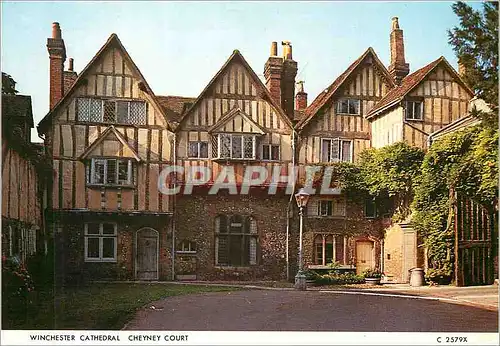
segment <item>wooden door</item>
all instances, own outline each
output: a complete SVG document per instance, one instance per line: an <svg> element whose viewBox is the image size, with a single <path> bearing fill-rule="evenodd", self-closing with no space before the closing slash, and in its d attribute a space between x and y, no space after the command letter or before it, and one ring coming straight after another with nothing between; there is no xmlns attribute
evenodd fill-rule
<svg viewBox="0 0 500 346"><path fill-rule="evenodd" d="M156 230L149 228L145 228L137 231L137 240L136 244L137 248L136 255L136 279L141 280L158 280L158 246L159 248L158 233Z"/></svg>
<svg viewBox="0 0 500 346"><path fill-rule="evenodd" d="M370 241L360 241L356 243L356 274L362 274L364 270L375 267L374 256L374 243Z"/></svg>

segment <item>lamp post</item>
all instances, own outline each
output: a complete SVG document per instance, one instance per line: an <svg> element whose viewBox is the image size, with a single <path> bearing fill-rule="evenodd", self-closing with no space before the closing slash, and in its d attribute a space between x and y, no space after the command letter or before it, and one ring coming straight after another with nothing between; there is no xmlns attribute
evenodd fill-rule
<svg viewBox="0 0 500 346"><path fill-rule="evenodd" d="M300 221L299 232L299 266L298 271L295 277L295 289L302 290L306 290L306 279L305 275L303 271L303 261L302 256L303 252L302 248L303 230L303 212L308 202L310 195L306 192L304 188L301 188L295 196L297 204L299 208Z"/></svg>

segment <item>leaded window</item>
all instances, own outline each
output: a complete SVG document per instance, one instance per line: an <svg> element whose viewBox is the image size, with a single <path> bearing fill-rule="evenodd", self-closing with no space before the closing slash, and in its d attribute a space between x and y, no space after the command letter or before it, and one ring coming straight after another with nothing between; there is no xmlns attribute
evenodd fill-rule
<svg viewBox="0 0 500 346"><path fill-rule="evenodd" d="M248 216L238 215L218 215L215 220L216 250L216 265L223 266L248 266L257 264L257 239L258 235L256 222L254 218Z"/></svg>
<svg viewBox="0 0 500 346"><path fill-rule="evenodd" d="M255 135L248 135L234 134L222 133L214 136L215 139L217 139L217 143L213 146L213 150L214 158L229 159L240 159L251 160L255 159L255 150L256 140Z"/></svg>
<svg viewBox="0 0 500 346"><path fill-rule="evenodd" d="M121 123L125 124L142 125L146 124L146 103L142 101L116 100L110 99L78 98L77 99L77 117L78 121L87 122Z"/></svg>

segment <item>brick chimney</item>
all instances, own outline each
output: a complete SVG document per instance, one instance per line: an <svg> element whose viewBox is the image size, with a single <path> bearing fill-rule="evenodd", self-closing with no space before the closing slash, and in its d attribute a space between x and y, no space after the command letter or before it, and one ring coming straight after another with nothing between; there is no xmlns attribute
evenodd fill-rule
<svg viewBox="0 0 500 346"><path fill-rule="evenodd" d="M390 38L391 62L389 66L389 72L395 80L396 84L400 84L403 78L409 74L409 64L405 62L404 47L403 30L400 29L397 16L392 19L392 28Z"/></svg>
<svg viewBox="0 0 500 346"><path fill-rule="evenodd" d="M296 95L295 102L296 100L295 109L298 110L303 110L307 108L307 94L304 90L304 81L299 81L296 83L298 87L298 91Z"/></svg>
<svg viewBox="0 0 500 346"><path fill-rule="evenodd" d="M281 106L281 82L283 66L283 59L277 56L277 42L272 42L270 56L265 64L264 70L264 74L266 81L266 86L274 100Z"/></svg>
<svg viewBox="0 0 500 346"><path fill-rule="evenodd" d="M293 60L292 55L292 47L291 42L287 41L282 41L283 51L283 66L281 78L281 106L287 116L292 120L294 119L294 113L295 107L294 103L295 99L295 78L297 74L297 62Z"/></svg>
<svg viewBox="0 0 500 346"><path fill-rule="evenodd" d="M66 59L66 51L64 42L62 38L61 31L59 23L55 22L52 25L52 37L47 39L47 47L49 55L49 59L50 63L49 72L50 87L49 98L50 109L52 109L64 95L64 63Z"/></svg>
<svg viewBox="0 0 500 346"><path fill-rule="evenodd" d="M69 58L69 62L68 69L67 71L64 71L63 80L64 78L64 95L68 92L76 80L78 76L76 72L74 70L74 62L73 58Z"/></svg>

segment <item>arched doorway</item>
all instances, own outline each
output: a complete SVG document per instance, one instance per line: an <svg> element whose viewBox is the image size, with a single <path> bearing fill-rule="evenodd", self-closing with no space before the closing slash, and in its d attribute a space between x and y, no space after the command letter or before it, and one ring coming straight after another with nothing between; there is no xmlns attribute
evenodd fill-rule
<svg viewBox="0 0 500 346"><path fill-rule="evenodd" d="M135 271L137 280L158 280L158 267L159 245L159 232L151 228L142 228L136 232L136 248Z"/></svg>
<svg viewBox="0 0 500 346"><path fill-rule="evenodd" d="M356 274L362 274L366 269L375 268L375 255L374 242L366 239L362 240L356 241Z"/></svg>

